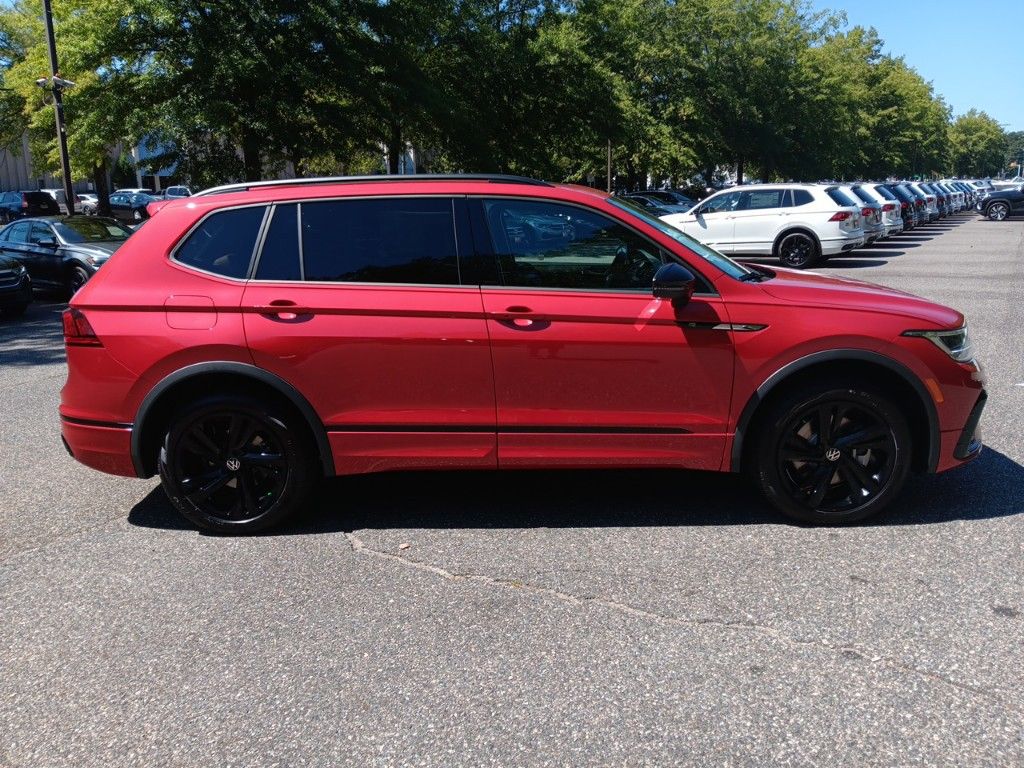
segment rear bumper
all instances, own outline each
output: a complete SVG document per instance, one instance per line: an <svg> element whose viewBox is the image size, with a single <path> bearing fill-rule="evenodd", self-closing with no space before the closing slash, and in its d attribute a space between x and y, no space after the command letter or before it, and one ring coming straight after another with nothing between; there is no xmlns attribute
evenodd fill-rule
<svg viewBox="0 0 1024 768"><path fill-rule="evenodd" d="M91 468L110 474L131 477L138 477L131 456L131 443L132 425L95 422L61 416L61 434L64 445L73 458Z"/></svg>
<svg viewBox="0 0 1024 768"><path fill-rule="evenodd" d="M821 249L822 255L826 256L849 251L861 247L865 245L866 239L862 230L855 235L846 235L839 237L821 239Z"/></svg>

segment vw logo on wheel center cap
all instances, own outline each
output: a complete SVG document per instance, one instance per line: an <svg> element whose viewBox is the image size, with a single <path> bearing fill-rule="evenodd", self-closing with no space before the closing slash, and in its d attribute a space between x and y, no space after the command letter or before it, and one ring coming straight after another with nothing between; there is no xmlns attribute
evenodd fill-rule
<svg viewBox="0 0 1024 768"><path fill-rule="evenodd" d="M233 457L226 460L226 465L227 469L231 471L237 471L241 468L241 463L239 459Z"/></svg>
<svg viewBox="0 0 1024 768"><path fill-rule="evenodd" d="M831 462L835 462L839 460L841 454L839 450L835 448L832 448L825 452L825 457Z"/></svg>

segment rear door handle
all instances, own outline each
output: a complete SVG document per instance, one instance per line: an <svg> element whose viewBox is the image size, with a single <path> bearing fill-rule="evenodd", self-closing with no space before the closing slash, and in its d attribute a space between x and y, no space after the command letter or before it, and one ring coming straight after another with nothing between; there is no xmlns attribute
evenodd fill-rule
<svg viewBox="0 0 1024 768"><path fill-rule="evenodd" d="M276 317L282 320L295 320L301 315L314 315L311 309L298 306L295 302L288 300L272 300L269 305L258 305L254 307L256 312L263 315Z"/></svg>

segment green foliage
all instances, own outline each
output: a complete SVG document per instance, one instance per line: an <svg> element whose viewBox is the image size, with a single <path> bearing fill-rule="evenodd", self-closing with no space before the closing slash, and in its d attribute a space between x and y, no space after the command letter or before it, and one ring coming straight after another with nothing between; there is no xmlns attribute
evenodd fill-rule
<svg viewBox="0 0 1024 768"><path fill-rule="evenodd" d="M985 113L973 109L958 117L949 128L949 140L952 168L955 174L962 176L981 176L996 175L1003 167L1006 158L1007 138L999 123Z"/></svg>
<svg viewBox="0 0 1024 768"><path fill-rule="evenodd" d="M647 177L678 179L728 163L765 178L875 177L946 172L995 174L1024 143L1019 136L1010 144L992 118L972 111L950 124L949 107L903 59L883 55L883 42L874 29L841 30L843 16L813 12L802 0L324 0L54 0L62 75L79 83L64 100L74 176L98 175L115 153L146 142L165 151L148 161L148 172L177 163L177 174L200 186L294 169L299 175L376 172L412 144L424 171L504 171L570 181L604 178L606 145L611 141L619 183L644 186ZM0 68L8 91L0 91L0 143L17 148L26 128L37 166L58 169L52 110L33 81L49 72L39 0L17 0L0 11Z"/></svg>

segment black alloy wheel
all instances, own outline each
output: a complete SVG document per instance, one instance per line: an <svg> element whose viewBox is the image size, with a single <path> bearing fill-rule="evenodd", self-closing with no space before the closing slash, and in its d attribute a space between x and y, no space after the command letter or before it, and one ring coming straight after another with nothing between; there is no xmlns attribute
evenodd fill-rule
<svg viewBox="0 0 1024 768"><path fill-rule="evenodd" d="M808 267L816 261L818 253L817 243L808 234L796 232L784 236L777 245L777 255L784 266L799 269Z"/></svg>
<svg viewBox="0 0 1024 768"><path fill-rule="evenodd" d="M160 475L169 498L184 516L201 528L215 532L250 533L270 527L297 510L312 488L312 455L297 418L287 410L246 397L211 396L174 417L158 459Z"/></svg>
<svg viewBox="0 0 1024 768"><path fill-rule="evenodd" d="M993 221L1002 221L1006 219L1009 213L1009 207L1006 203L1000 202L994 202L987 207L986 214L989 219Z"/></svg>
<svg viewBox="0 0 1024 768"><path fill-rule="evenodd" d="M911 441L907 423L899 408L872 389L834 384L813 394L809 389L799 390L775 402L769 411L756 440L757 452L753 464L758 482L769 501L786 514L802 521L828 524L860 520L881 510L897 495L909 470Z"/></svg>

